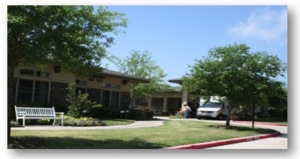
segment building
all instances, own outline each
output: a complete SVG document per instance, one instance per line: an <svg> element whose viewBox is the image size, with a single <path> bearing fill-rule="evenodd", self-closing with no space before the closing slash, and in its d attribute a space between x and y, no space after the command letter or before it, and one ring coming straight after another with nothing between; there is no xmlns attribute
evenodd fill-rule
<svg viewBox="0 0 300 159"><path fill-rule="evenodd" d="M85 79L75 74L63 69L58 65L48 63L45 69L41 70L37 69L33 67L26 67L20 64L16 67L14 72L15 92L15 103L19 104L28 103L40 103L50 105L57 107L69 105L65 101L67 93L66 86L67 88L68 83L75 82L76 84L76 91L80 91L83 93L88 93L90 101L96 101L97 103L101 103L104 107L111 108L128 108L130 104L130 95L131 83L149 83L150 81L146 79L141 78L110 70L104 69L100 72L95 72L91 78Z"/></svg>
<svg viewBox="0 0 300 159"><path fill-rule="evenodd" d="M167 91L161 94L159 94L151 95L148 100L149 109L153 110L154 113L158 115L175 115L183 105L182 105L185 101L192 109L192 111L196 111L198 107L199 100L194 101L194 99L190 98L196 93L190 92L186 89L181 89L183 90L171 91ZM169 82L178 84L182 85L183 79L181 78L177 78L179 79L172 79L168 80Z"/></svg>

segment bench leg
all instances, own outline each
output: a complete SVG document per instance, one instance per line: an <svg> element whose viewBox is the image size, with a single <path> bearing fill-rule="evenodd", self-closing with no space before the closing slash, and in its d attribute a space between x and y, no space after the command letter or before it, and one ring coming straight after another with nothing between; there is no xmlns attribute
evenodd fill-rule
<svg viewBox="0 0 300 159"><path fill-rule="evenodd" d="M63 126L63 117L61 120L61 126Z"/></svg>
<svg viewBox="0 0 300 159"><path fill-rule="evenodd" d="M25 118L23 118L23 125L25 128Z"/></svg>
<svg viewBox="0 0 300 159"><path fill-rule="evenodd" d="M57 120L53 119L53 126L55 126L55 121Z"/></svg>

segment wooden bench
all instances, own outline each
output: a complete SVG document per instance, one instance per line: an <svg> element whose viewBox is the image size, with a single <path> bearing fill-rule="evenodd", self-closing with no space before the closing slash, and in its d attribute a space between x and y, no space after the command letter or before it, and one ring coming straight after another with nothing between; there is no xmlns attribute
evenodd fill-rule
<svg viewBox="0 0 300 159"><path fill-rule="evenodd" d="M28 119L52 119L54 120L53 125L55 125L55 120L61 119L61 124L63 127L63 123L64 113L62 112L55 112L55 111L54 107L50 108L44 108L26 107L19 107L15 106L16 117L16 121L20 120L18 119L23 119L23 126L25 126L25 120Z"/></svg>

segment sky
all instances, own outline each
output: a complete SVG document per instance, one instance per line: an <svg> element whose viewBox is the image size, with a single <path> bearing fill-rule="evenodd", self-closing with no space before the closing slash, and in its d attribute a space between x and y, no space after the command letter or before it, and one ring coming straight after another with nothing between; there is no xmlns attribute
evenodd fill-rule
<svg viewBox="0 0 300 159"><path fill-rule="evenodd" d="M278 56L283 62L287 63L288 56L287 33L287 5L275 6L200 6L195 6L108 6L109 10L124 13L128 19L128 24L127 28L121 28L126 34L118 34L115 38L115 43L108 51L109 55L113 55L123 59L133 50L150 52L154 61L162 68L167 75L165 81L176 78L180 78L190 71L189 65L193 66L196 59L200 59L207 54L209 49L220 46L225 46L236 43L238 44L243 43L250 47L250 52L265 51L270 54ZM118 71L117 66L107 60L102 61L103 66L108 65L109 69ZM284 82L287 82L287 77L279 79ZM177 84L167 83L171 85L175 86Z"/></svg>

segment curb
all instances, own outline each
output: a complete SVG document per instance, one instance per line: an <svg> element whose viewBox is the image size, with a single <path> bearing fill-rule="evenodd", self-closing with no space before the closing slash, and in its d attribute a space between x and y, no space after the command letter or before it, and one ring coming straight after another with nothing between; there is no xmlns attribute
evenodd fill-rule
<svg viewBox="0 0 300 159"><path fill-rule="evenodd" d="M169 150L176 149L203 149L218 146L243 142L251 141L255 140L268 138L278 136L282 133L278 132L275 132L277 133L267 134L265 134L253 136L245 137L230 139L214 141L202 143L193 144L185 145L176 146L163 148L164 149L171 149Z"/></svg>
<svg viewBox="0 0 300 159"><path fill-rule="evenodd" d="M259 122L255 122L255 125L261 125L276 126L288 126L288 124L283 124L269 123ZM231 122L235 123L250 124L252 124L252 122L244 121L236 121L234 120Z"/></svg>

